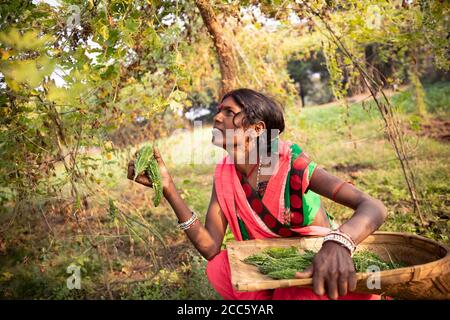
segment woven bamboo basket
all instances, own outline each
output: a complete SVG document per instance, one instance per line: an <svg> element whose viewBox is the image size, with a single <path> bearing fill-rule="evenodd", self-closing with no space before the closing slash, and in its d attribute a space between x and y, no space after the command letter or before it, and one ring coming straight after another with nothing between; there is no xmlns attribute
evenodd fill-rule
<svg viewBox="0 0 450 320"><path fill-rule="evenodd" d="M398 299L450 299L450 249L430 239L411 234L388 232L376 232L370 236L358 246L358 250L368 250L377 254L382 260L398 262L408 267L382 271L376 275L372 273L357 273L357 288L355 292L385 295ZM227 246L233 287L239 291L253 291L288 287L295 286L312 287L312 278L304 279L291 279L275 280L259 272L256 266L250 265L243 262L246 257L271 247L288 247L295 246L301 250L308 249L318 251L323 243L323 237L303 237L301 238L281 238L230 242ZM374 276L379 276L379 282L374 282Z"/></svg>

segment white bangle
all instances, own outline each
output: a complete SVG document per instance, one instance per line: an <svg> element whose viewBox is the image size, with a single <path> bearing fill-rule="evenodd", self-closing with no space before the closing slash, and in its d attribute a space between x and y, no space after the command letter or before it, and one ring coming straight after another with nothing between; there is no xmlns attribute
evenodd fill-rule
<svg viewBox="0 0 450 320"><path fill-rule="evenodd" d="M350 236L342 232L338 231L331 231L331 232L327 234L324 238L323 243L324 243L328 241L332 241L337 243L348 249L351 255L353 255L354 251L356 250L356 246L355 244Z"/></svg>
<svg viewBox="0 0 450 320"><path fill-rule="evenodd" d="M180 223L178 224L178 228L184 231L185 230L189 229L198 219L198 218L195 212L192 212L192 217L188 220L182 223Z"/></svg>

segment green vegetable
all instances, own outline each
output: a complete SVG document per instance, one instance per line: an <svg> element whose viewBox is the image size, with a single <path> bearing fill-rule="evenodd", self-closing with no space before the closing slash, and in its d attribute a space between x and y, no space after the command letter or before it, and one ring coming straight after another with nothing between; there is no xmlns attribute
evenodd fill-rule
<svg viewBox="0 0 450 320"><path fill-rule="evenodd" d="M159 170L159 166L154 156L153 151L153 147L149 144L147 144L138 152L136 161L135 162L135 173L134 180L141 174L145 172L148 176L152 182L152 186L155 193L153 199L152 199L155 207L159 205L163 194L162 185L162 180L161 175Z"/></svg>
<svg viewBox="0 0 450 320"><path fill-rule="evenodd" d="M147 144L142 148L138 151L137 156L135 163L135 168L134 166L135 173L134 180L147 169L148 166L153 157L153 149L151 145Z"/></svg>
<svg viewBox="0 0 450 320"><path fill-rule="evenodd" d="M358 272L366 272L369 267L375 265L379 267L381 271L386 270L404 267L405 265L402 263L397 263L392 261L388 262L381 260L379 256L372 252L366 251L361 251L356 253L355 253L353 257L353 261L355 265L355 269Z"/></svg>
<svg viewBox="0 0 450 320"><path fill-rule="evenodd" d="M290 268L287 269L274 271L268 273L267 275L272 278L275 279L291 279L295 278L295 274L298 270Z"/></svg>
<svg viewBox="0 0 450 320"><path fill-rule="evenodd" d="M301 254L296 247L291 247L289 248L270 248L256 254L250 256L244 259L245 263L257 266L260 272L274 279L292 279L297 271L303 271L312 264L316 252L310 250L306 250ZM375 253L367 251L359 251L352 256L356 272L366 272L369 266L377 265L382 270L393 269L403 267L402 264L392 262L386 262L380 259Z"/></svg>

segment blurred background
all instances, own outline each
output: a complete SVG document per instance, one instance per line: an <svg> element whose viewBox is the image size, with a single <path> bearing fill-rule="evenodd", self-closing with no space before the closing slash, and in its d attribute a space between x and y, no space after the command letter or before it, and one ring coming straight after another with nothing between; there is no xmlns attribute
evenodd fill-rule
<svg viewBox="0 0 450 320"><path fill-rule="evenodd" d="M358 188L383 201L389 210L389 217L381 229L419 234L449 244L450 211L449 178L450 135L449 4L445 1L318 1L247 1L59 0L33 1L11 0L0 5L0 299L219 299L207 282L204 270L206 262L176 227L177 219L166 201L156 208L152 204L153 190L126 179L127 163L144 143L157 141L182 198L204 219L209 202L215 162L225 154L210 144L212 117L222 95L233 88L248 87L270 95L284 106L287 127L281 138L298 143L319 166L344 179L352 181ZM340 223L353 215L351 210L324 199L326 208ZM227 231L224 246L233 236ZM195 128L194 121L203 121Z"/></svg>

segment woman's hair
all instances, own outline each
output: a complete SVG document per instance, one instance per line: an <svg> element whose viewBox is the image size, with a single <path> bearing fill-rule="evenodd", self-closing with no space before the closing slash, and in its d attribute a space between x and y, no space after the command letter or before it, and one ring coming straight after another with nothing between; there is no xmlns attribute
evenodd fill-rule
<svg viewBox="0 0 450 320"><path fill-rule="evenodd" d="M244 127L254 124L260 121L264 121L267 131L267 141L271 142L273 140L277 138L279 134L283 132L285 127L283 112L283 110L279 104L275 100L270 98L263 94L247 88L241 88L229 92L224 95L221 102L223 102L226 98L231 97L242 109L244 116L242 123ZM271 134L273 129L278 129L278 134L272 138ZM271 143L268 143L267 149L270 153ZM258 140L258 147L259 145L259 138Z"/></svg>

